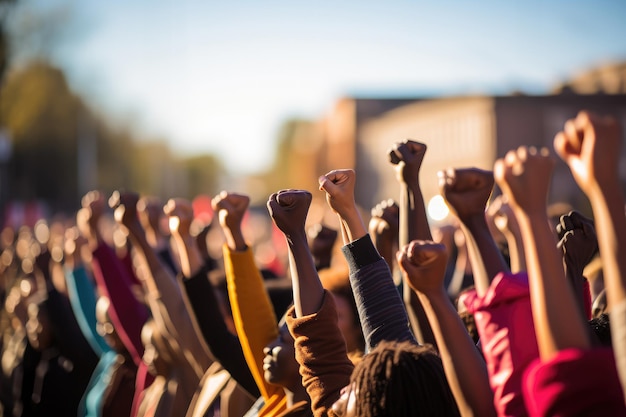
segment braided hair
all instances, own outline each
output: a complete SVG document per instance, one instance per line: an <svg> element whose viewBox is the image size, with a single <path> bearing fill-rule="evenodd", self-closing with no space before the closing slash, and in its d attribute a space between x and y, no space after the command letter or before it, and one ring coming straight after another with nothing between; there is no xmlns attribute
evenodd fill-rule
<svg viewBox="0 0 626 417"><path fill-rule="evenodd" d="M408 341L401 342L383 341L367 354L355 368L352 374L350 388L355 391L356 401L356 416L360 417L409 416L413 417L430 416L459 416L459 412L445 376L441 359L431 345L420 346Z"/></svg>

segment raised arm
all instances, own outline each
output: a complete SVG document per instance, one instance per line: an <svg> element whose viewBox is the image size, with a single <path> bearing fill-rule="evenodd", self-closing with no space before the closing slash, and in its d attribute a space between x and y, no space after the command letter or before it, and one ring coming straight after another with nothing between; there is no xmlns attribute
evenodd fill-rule
<svg viewBox="0 0 626 417"><path fill-rule="evenodd" d="M398 262L407 282L419 297L435 336L446 375L462 416L495 416L495 410L493 406L493 393L490 387L486 366L449 298L444 285L444 281L447 258L445 245L427 241L413 241L398 253Z"/></svg>
<svg viewBox="0 0 626 417"><path fill-rule="evenodd" d="M567 122L563 131L556 135L554 142L554 148L559 155L568 165L577 183L590 200L594 215L600 253L603 265L604 279L611 322L613 345L620 377L624 391L626 392L626 311L626 219L624 215L625 200L619 179L619 169L622 141L620 127L613 117L602 117L586 112L580 112L576 118Z"/></svg>
<svg viewBox="0 0 626 417"><path fill-rule="evenodd" d="M526 264L525 257L521 235L515 216L505 196L500 195L495 197L488 207L486 212L486 216L496 230L503 235L507 243L510 261L510 268L511 272L516 273L526 270Z"/></svg>
<svg viewBox="0 0 626 417"><path fill-rule="evenodd" d="M118 334L138 367L143 367L143 359L144 347L141 341L141 330L149 316L148 309L136 297L132 290L134 279L130 276L130 272L116 255L113 249L104 242L99 230L99 223L105 207L104 195L97 191L93 191L86 194L82 200L82 207L77 213L77 226L87 241L92 253L92 267L95 279L99 288L109 299L111 303L109 314Z"/></svg>
<svg viewBox="0 0 626 417"><path fill-rule="evenodd" d="M489 230L485 217L485 209L493 188L494 181L492 172L474 168L468 169L450 169L439 172L441 192L444 198L461 223L461 227L466 235L466 242L474 276L476 290L479 296L484 295L489 287L492 279L500 272L508 272L508 268Z"/></svg>
<svg viewBox="0 0 626 417"><path fill-rule="evenodd" d="M249 205L249 196L223 191L212 200L213 209L218 214L219 222L227 242L223 247L225 271L228 283L228 291L233 317L239 338L246 360L267 407L275 407L279 403L285 401L285 394L283 388L268 383L264 377L263 362L264 356L263 349L278 336L278 327L273 307L265 288L262 276L255 263L252 251L246 244L241 227L241 223Z"/></svg>
<svg viewBox="0 0 626 417"><path fill-rule="evenodd" d="M428 222L424 201L419 181L419 173L427 148L425 144L406 139L404 142L395 144L389 155L390 161L395 167L397 179L400 185L399 248L406 245L411 241L416 239L425 240L432 240L432 236ZM405 281L402 288L403 298L412 327L419 344L430 343L436 346L436 342L429 323L419 299Z"/></svg>
<svg viewBox="0 0 626 417"><path fill-rule="evenodd" d="M115 208L115 217L117 222L123 225L128 232L141 265L142 271L140 275L147 290L149 303L155 322L161 332L176 340L180 348L180 355L179 360L188 362L195 371L198 381L213 361L210 352L197 333L189 312L181 289L171 271L164 266L156 253L147 241L142 227L139 221L137 211L138 194L132 193L115 193L109 201L110 205Z"/></svg>
<svg viewBox="0 0 626 417"><path fill-rule="evenodd" d="M366 345L367 352L382 340L414 340L408 326L409 322L404 306L392 279L391 273L385 261L375 249L362 220L354 199L354 188L357 174L352 170L334 170L319 178L320 189L326 192L327 201L331 209L338 214L343 231L345 245L342 250L348 262L350 271L350 279L358 309Z"/></svg>
<svg viewBox="0 0 626 417"><path fill-rule="evenodd" d="M309 192L300 190L283 190L271 195L267 204L272 219L285 236L288 246L294 298L294 308L287 316L287 321L293 336L303 384L311 399L311 406L315 415L325 415L340 395L340 391L349 383L352 365L348 359L345 342L339 329L332 295L323 288L316 270L314 261L308 247L305 232L305 223L312 196Z"/></svg>
<svg viewBox="0 0 626 417"><path fill-rule="evenodd" d="M318 277L314 261L309 248L305 228L306 218L312 197L309 192L301 190L283 190L271 195L267 204L268 210L275 224L284 234L287 242L289 253L289 261L292 279L296 317L300 317L316 313L321 306L324 296L324 290Z"/></svg>
<svg viewBox="0 0 626 417"><path fill-rule="evenodd" d="M566 276L574 292L576 302L579 307L584 318L591 319L591 297L589 284L583 274L585 267L593 259L597 252L598 248L597 239L594 226L592 220L585 217L577 211L573 211L560 217L559 222L556 227L559 238L558 247L562 253Z"/></svg>
<svg viewBox="0 0 626 417"><path fill-rule="evenodd" d="M532 311L540 357L544 360L552 359L559 351L569 348L590 348L590 342L585 323L576 304L571 288L567 283L554 235L550 229L546 208L548 190L554 162L545 148L538 152L533 148L520 147L516 150L508 152L504 159L495 162L495 175L499 185L508 198L518 220L523 239L528 271Z"/></svg>
<svg viewBox="0 0 626 417"><path fill-rule="evenodd" d="M190 229L193 218L193 209L190 202L184 199L177 198L169 200L164 209L169 218L169 226L176 245L183 276L183 287L201 334L215 357L237 382L252 395L258 397L260 393L245 360L241 346L236 336L229 332L219 307L219 302L207 275L208 269L203 261L195 239L190 233Z"/></svg>
<svg viewBox="0 0 626 417"><path fill-rule="evenodd" d="M310 240L310 248L315 264L317 271L331 267L333 249L338 235L337 231L324 225L325 224L318 223L309 228L307 234Z"/></svg>
<svg viewBox="0 0 626 417"><path fill-rule="evenodd" d="M391 199L387 199L377 204L371 211L371 217L368 226L369 233L375 246L378 251L388 264L390 270L394 272L395 252L397 250L399 235L399 206Z"/></svg>

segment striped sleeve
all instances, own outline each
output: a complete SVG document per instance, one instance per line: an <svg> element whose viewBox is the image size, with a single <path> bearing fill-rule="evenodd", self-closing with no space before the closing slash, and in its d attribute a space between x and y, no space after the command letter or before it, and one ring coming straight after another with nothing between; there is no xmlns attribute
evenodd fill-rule
<svg viewBox="0 0 626 417"><path fill-rule="evenodd" d="M404 341L406 340L416 342L410 330L408 317L404 305L396 287L387 264L377 251L369 235L365 236L346 245L342 249L350 269L350 280L358 310L362 328L366 343L366 351L370 351L382 340Z"/></svg>

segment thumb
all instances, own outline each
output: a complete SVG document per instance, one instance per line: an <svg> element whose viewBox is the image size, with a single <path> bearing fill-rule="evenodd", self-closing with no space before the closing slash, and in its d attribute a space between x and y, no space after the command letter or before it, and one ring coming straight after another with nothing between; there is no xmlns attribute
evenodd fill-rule
<svg viewBox="0 0 626 417"><path fill-rule="evenodd" d="M319 185L319 189L328 193L332 195L333 191L335 191L336 187L332 180L325 175L323 175L318 178Z"/></svg>

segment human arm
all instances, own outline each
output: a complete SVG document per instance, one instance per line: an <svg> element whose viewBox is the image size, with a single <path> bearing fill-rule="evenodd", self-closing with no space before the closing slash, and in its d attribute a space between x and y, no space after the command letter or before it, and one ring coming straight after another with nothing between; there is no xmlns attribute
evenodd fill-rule
<svg viewBox="0 0 626 417"><path fill-rule="evenodd" d="M619 181L619 170L621 142L620 128L614 118L597 116L588 112L580 112L575 119L567 122L563 131L557 134L554 141L554 147L557 153L568 165L577 183L589 199L593 210L600 253L603 265L603 271L609 311L614 307L623 306L626 301L626 219L624 215L624 197ZM613 345L622 386L626 388L626 355L626 338L624 314L610 314L613 339Z"/></svg>
<svg viewBox="0 0 626 417"><path fill-rule="evenodd" d="M212 362L210 352L198 335L188 311L182 291L171 271L164 266L154 250L148 243L138 217L137 209L138 195L134 193L121 193L115 192L108 203L115 209L115 220L124 227L130 238L139 261L140 276L147 292L147 298L154 320L161 333L177 341L180 351L177 360L189 362L199 380Z"/></svg>
<svg viewBox="0 0 626 417"><path fill-rule="evenodd" d="M493 188L494 181L492 172L474 168L467 169L450 169L439 172L440 183L439 183L442 195L460 221L466 238L466 243L474 277L475 286L479 296L485 295L493 278L500 272L508 272L508 268L489 230L485 217L485 209Z"/></svg>
<svg viewBox="0 0 626 417"><path fill-rule="evenodd" d="M400 185L399 247L403 247L415 239L432 240L431 233L419 180L419 173L427 148L425 144L410 140L405 140L404 142L396 143L389 154L390 162L394 165L396 172L396 177ZM429 343L436 347L436 342L429 323L419 299L405 281L402 287L402 295L415 336L420 344Z"/></svg>
<svg viewBox="0 0 626 417"><path fill-rule="evenodd" d="M224 256L224 264L228 285L228 291L234 321L247 364L266 403L282 401L285 395L282 388L268 383L264 378L263 363L264 353L263 348L278 336L277 320L271 302L264 286L263 278L255 263L252 251L246 244L241 227L241 223L249 205L249 197L245 195L223 191L212 199L212 207L217 215L226 240L223 250Z"/></svg>
<svg viewBox="0 0 626 417"><path fill-rule="evenodd" d="M77 226L82 234L86 239L92 255L92 270L98 287L109 299L111 303L109 314L112 322L117 332L136 365L141 366L143 362L144 345L141 341L141 330L149 315L147 308L136 298L131 288L134 281L125 265L116 255L113 249L104 242L99 230L99 222L104 212L105 204L103 195L97 191L91 191L82 198L82 207L77 213Z"/></svg>
<svg viewBox="0 0 626 417"><path fill-rule="evenodd" d="M585 217L577 211L573 211L560 217L559 222L556 227L557 234L559 237L558 247L562 253L566 276L574 292L576 302L582 313L584 318L591 319L591 296L589 283L583 274L586 266L594 257L598 250L597 239L592 220Z"/></svg>
<svg viewBox="0 0 626 417"><path fill-rule="evenodd" d="M318 276L314 261L309 249L305 228L306 218L312 197L308 191L298 190L283 190L271 195L267 203L268 210L275 224L284 234L288 245L290 269L291 271L293 292L296 317L300 317L316 313L320 308L324 295L324 290Z"/></svg>
<svg viewBox="0 0 626 417"><path fill-rule="evenodd" d="M368 226L369 233L376 248L387 263L392 272L395 261L394 251L398 245L399 221L399 206L391 199L387 199L377 204L371 211L371 217Z"/></svg>
<svg viewBox="0 0 626 417"><path fill-rule="evenodd" d="M428 318L435 337L446 375L462 416L492 416L496 414L493 405L493 393L490 387L486 366L449 298L444 285L444 278L447 261L445 245L427 241L413 241L398 252L398 262L408 284L417 294Z"/></svg>
<svg viewBox="0 0 626 417"><path fill-rule="evenodd" d="M376 250L367 232L354 201L354 188L356 177L354 170L334 170L319 178L320 189L325 191L328 204L338 216L344 230L345 244L342 250L350 268L350 280L358 310L366 345L366 351L370 350L382 340L414 340L408 326L409 322L404 305L399 295L387 264Z"/></svg>
<svg viewBox="0 0 626 417"><path fill-rule="evenodd" d="M567 283L554 236L549 227L546 205L548 190L554 162L549 155L547 149L542 149L539 153L533 148L520 147L516 150L508 152L504 158L496 161L494 168L495 176L499 186L507 196L519 223L523 241L527 264L532 312L540 358L545 361L553 358L558 352L567 348L589 349L590 340L582 317L574 299L571 287Z"/></svg>
<svg viewBox="0 0 626 417"><path fill-rule="evenodd" d="M486 212L486 216L496 230L503 235L507 243L510 262L510 268L511 272L516 273L526 270L526 263L522 240L517 220L505 196L499 195L493 199L487 208Z"/></svg>
<svg viewBox="0 0 626 417"><path fill-rule="evenodd" d="M259 391L245 360L241 346L237 337L229 332L219 307L219 302L207 275L209 271L202 260L200 252L196 245L196 239L190 234L190 228L193 217L192 205L186 199L170 199L164 209L169 218L169 226L176 245L182 271L182 285L201 334L214 356L239 384L253 396L260 396Z"/></svg>
<svg viewBox="0 0 626 417"><path fill-rule="evenodd" d="M315 264L317 270L327 269L331 266L333 248L338 235L337 231L324 225L325 224L318 223L309 228L307 233L310 240L310 248Z"/></svg>

